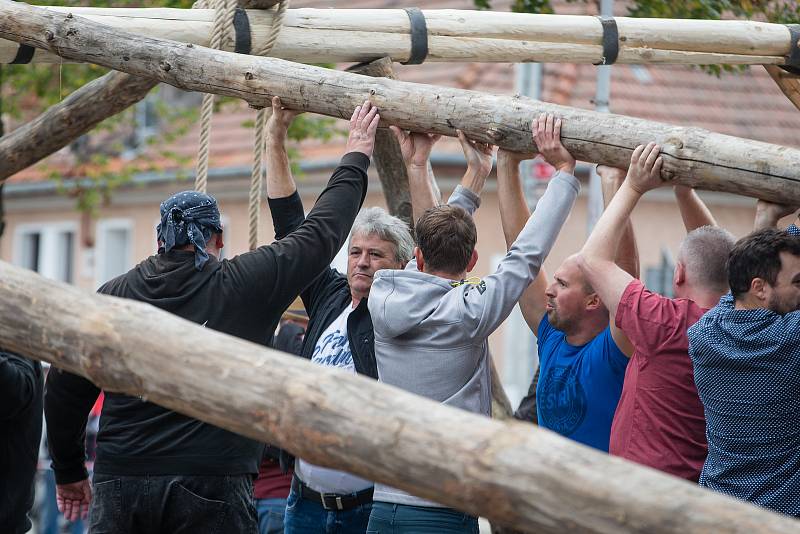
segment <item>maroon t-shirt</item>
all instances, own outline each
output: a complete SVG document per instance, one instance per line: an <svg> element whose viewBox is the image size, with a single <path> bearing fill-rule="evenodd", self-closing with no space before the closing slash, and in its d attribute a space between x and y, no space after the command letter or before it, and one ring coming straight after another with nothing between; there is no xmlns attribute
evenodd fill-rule
<svg viewBox="0 0 800 534"><path fill-rule="evenodd" d="M698 481L707 453L704 411L695 385L692 365L688 352L687 330L707 311L688 299L670 299L647 290L640 280L633 280L622 295L615 319L617 325L629 338L635 349L626 371L621 397L612 423L609 453L693 481Z"/></svg>
<svg viewBox="0 0 800 534"><path fill-rule="evenodd" d="M254 483L254 495L256 499L288 498L293 472L291 469L286 474L282 473L279 463L271 458L265 457L262 461L257 478Z"/></svg>

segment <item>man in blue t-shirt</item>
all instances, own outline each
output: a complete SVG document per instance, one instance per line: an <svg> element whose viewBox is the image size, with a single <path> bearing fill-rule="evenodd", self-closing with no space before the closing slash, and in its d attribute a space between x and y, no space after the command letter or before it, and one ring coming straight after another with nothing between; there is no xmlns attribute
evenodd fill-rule
<svg viewBox="0 0 800 534"><path fill-rule="evenodd" d="M608 451L611 424L620 395L627 362L633 350L624 333L609 322L609 312L584 277L574 257L570 257L556 270L551 285L543 268L519 302L524 318L532 330L537 333L540 364L539 380L535 390L538 425L602 451ZM519 162L526 156L501 150L497 157L498 187L502 225L507 244L512 244L530 215L519 177ZM542 114L534 126L534 141L540 153L558 172L573 174L577 162L560 141L561 120ZM638 278L638 259L631 225L627 222L617 256L629 263L617 262L624 269ZM625 171L601 167L605 201L608 202L624 179Z"/></svg>

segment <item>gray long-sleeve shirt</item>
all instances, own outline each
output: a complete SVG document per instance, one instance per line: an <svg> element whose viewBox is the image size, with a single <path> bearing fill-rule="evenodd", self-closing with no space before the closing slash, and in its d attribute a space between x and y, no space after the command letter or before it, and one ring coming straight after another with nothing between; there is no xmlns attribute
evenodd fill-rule
<svg viewBox="0 0 800 534"><path fill-rule="evenodd" d="M538 273L574 203L580 187L577 179L570 174L558 173L552 179L536 210L495 272L476 283L451 284L450 280L419 271L415 261L410 262L405 270L381 270L376 273L368 301L375 334L375 349L379 380L451 406L491 416L491 380L487 337L500 326ZM381 484L376 484L374 500L378 501L419 506L440 506ZM468 190L459 187L448 202L460 206L472 214L477 207L477 197Z"/></svg>

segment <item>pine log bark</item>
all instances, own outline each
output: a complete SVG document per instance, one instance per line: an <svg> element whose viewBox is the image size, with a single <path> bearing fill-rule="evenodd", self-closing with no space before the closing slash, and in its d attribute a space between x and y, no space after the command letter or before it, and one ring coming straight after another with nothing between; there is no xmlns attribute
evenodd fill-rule
<svg viewBox="0 0 800 534"><path fill-rule="evenodd" d="M764 67L781 90L794 105L800 111L800 76L790 73L774 65L765 65Z"/></svg>
<svg viewBox="0 0 800 534"><path fill-rule="evenodd" d="M426 61L543 62L599 63L602 59L602 25L596 16L547 15L461 10L424 10L428 32L429 54ZM619 36L619 63L726 64L783 64L790 49L790 32L784 25L750 21L726 21L650 19L617 17ZM289 9L271 56L300 62L367 62L386 56L400 62L408 61L410 52L409 19L401 9ZM84 16L127 32L208 46L214 10L201 9L189 10L154 8L104 8L51 6L45 8ZM253 49L258 49L267 39L274 14L267 10L250 10L247 14L250 24ZM9 62L17 55L16 44L0 41L0 63ZM61 62L59 56L38 50L32 62Z"/></svg>
<svg viewBox="0 0 800 534"><path fill-rule="evenodd" d="M86 377L105 390L134 395L251 438L277 445L314 463L344 470L528 532L666 533L795 533L800 522L701 488L696 485L604 454L539 428L515 422L501 422L453 408L353 374L319 366L197 325L143 303L93 294L0 261L0 347Z"/></svg>
<svg viewBox="0 0 800 534"><path fill-rule="evenodd" d="M158 84L158 80L133 76L125 73L112 71L76 90L61 102L51 107L35 119L17 128L6 136L0 138L0 182L57 151L88 131L107 118L121 112L144 98L153 87Z"/></svg>
<svg viewBox="0 0 800 534"><path fill-rule="evenodd" d="M530 135L531 119L541 112L552 112L564 118L562 137L565 146L580 160L621 167L628 165L634 147L654 140L662 146L664 180L704 189L730 192L777 202L800 204L800 150L714 133L703 129L678 127L657 122L554 105L527 98L492 95L471 91L373 78L274 59L239 55L151 38L141 38L72 16L36 8L8 0L0 0L0 37L49 50L67 57L91 62L135 75L152 77L180 88L238 97L255 106L268 107L272 95L278 95L288 107L348 119L353 108L367 97L380 109L383 125L394 124L405 129L452 135L460 128L467 136L511 150L529 152L536 150Z"/></svg>

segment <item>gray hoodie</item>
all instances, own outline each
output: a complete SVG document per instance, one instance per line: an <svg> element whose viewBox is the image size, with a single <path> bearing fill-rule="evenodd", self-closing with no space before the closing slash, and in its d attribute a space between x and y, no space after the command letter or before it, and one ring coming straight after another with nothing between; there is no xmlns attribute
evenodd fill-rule
<svg viewBox="0 0 800 534"><path fill-rule="evenodd" d="M536 210L495 272L478 282L453 283L449 280L419 271L413 259L404 270L381 270L376 272L368 300L375 336L375 350L379 380L448 405L491 416L491 379L487 338L508 316L524 291L534 279L550 250L576 199L580 185L574 176L559 172L552 179ZM441 506L384 485L376 483L374 501L419 506ZM472 215L478 205L478 198L470 190L458 187L447 203L462 207Z"/></svg>

